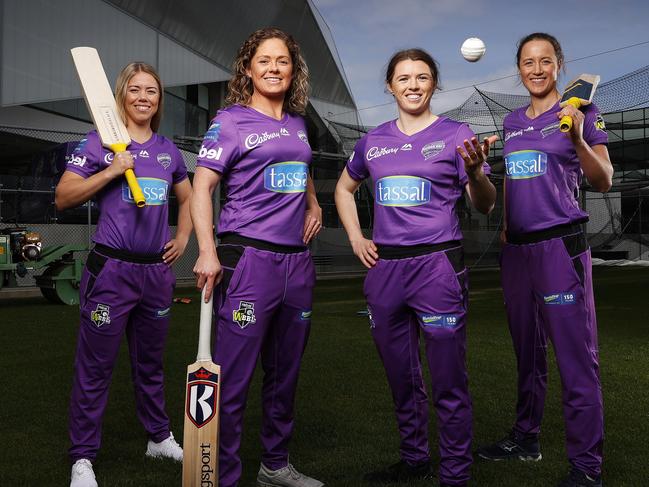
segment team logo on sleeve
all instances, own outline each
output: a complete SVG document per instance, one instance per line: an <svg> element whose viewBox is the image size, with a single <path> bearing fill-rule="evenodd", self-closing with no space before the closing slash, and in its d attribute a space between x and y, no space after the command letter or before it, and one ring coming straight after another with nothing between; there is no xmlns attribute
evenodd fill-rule
<svg viewBox="0 0 649 487"><path fill-rule="evenodd" d="M375 192L376 202L383 206L405 207L422 205L430 201L431 193L431 182L423 178L412 176L400 176L390 176L379 179L376 183Z"/></svg>
<svg viewBox="0 0 649 487"><path fill-rule="evenodd" d="M594 122L594 125L597 130L604 131L606 130L606 128L604 120L601 114L597 114L596 118Z"/></svg>
<svg viewBox="0 0 649 487"><path fill-rule="evenodd" d="M308 138L305 132L301 130L300 129L297 133L299 139L307 145L311 146L309 144Z"/></svg>
<svg viewBox="0 0 649 487"><path fill-rule="evenodd" d="M204 136L205 141L206 140L210 140L214 142L218 141L221 127L221 124L217 122L213 122L210 126Z"/></svg>
<svg viewBox="0 0 649 487"><path fill-rule="evenodd" d="M78 166L78 167L82 167L86 164L87 160L86 156L83 156L72 154L71 155L66 157L68 166L69 165Z"/></svg>
<svg viewBox="0 0 649 487"><path fill-rule="evenodd" d="M306 191L308 172L306 163L297 161L293 162L286 162L278 163L267 166L264 170L264 188L270 191L281 193L297 193Z"/></svg>
<svg viewBox="0 0 649 487"><path fill-rule="evenodd" d="M238 324L241 329L245 329L250 325L256 323L256 319L254 311L254 303L245 301L240 301L239 308L232 312L233 321Z"/></svg>
<svg viewBox="0 0 649 487"><path fill-rule="evenodd" d="M171 158L170 154L166 153L161 153L157 155L157 159L158 163L160 163L165 170L170 166L172 161Z"/></svg>
<svg viewBox="0 0 649 487"><path fill-rule="evenodd" d="M574 293L563 292L559 292L544 296L544 304L549 305L566 305L575 304L576 300Z"/></svg>
<svg viewBox="0 0 649 487"><path fill-rule="evenodd" d="M186 413L194 425L199 428L208 423L212 418L216 411L216 401L219 378L218 374L213 373L202 367L198 371L188 374L187 383L187 391L186 395L187 399L186 409Z"/></svg>
<svg viewBox="0 0 649 487"><path fill-rule="evenodd" d="M509 153L505 157L505 166L506 176L511 179L525 179L534 178L546 174L547 170L547 155L543 152L531 150L526 150Z"/></svg>
<svg viewBox="0 0 649 487"><path fill-rule="evenodd" d="M138 177L137 180L141 188L145 198L146 205L149 206L163 205L167 203L168 197L169 183L166 181L158 178ZM125 179L122 184L122 200L130 204L135 204L131 191Z"/></svg>
<svg viewBox="0 0 649 487"><path fill-rule="evenodd" d="M223 150L222 146L217 149L209 149L202 145L199 151L198 157L199 159L212 160L212 161L216 160L220 160Z"/></svg>
<svg viewBox="0 0 649 487"><path fill-rule="evenodd" d="M95 310L91 312L90 319L98 328L111 323L110 315L110 307L106 305L102 304L98 304Z"/></svg>
<svg viewBox="0 0 649 487"><path fill-rule="evenodd" d="M421 149L421 153L425 161L437 155L442 152L446 148L444 140L439 140L427 144Z"/></svg>
<svg viewBox="0 0 649 487"><path fill-rule="evenodd" d="M443 328L455 328L458 323L458 316L451 314L422 314L420 317L424 326L426 327Z"/></svg>
<svg viewBox="0 0 649 487"><path fill-rule="evenodd" d="M87 144L87 138L83 138L77 145L73 151L77 153L80 152L84 149Z"/></svg>

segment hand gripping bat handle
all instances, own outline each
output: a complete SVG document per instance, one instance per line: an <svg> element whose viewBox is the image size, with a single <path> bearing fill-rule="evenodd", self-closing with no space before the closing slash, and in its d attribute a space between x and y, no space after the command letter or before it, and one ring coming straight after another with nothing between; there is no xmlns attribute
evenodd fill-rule
<svg viewBox="0 0 649 487"><path fill-rule="evenodd" d="M213 312L213 294L207 303L205 301L205 287L204 285L201 295L200 321L199 330L199 339L197 361L212 361L211 348L211 328Z"/></svg>
<svg viewBox="0 0 649 487"><path fill-rule="evenodd" d="M145 207L145 198L143 193L140 187L134 172L132 169L127 169L125 172L125 177L134 200L137 207ZM115 143L110 146L112 151L115 153L120 152L125 152L127 145L123 143Z"/></svg>
<svg viewBox="0 0 649 487"><path fill-rule="evenodd" d="M560 121L560 132L568 132L572 129L573 121L570 116L566 115L566 116L562 117ZM581 102L579 98L576 97L572 97L567 100L566 104L572 105L578 110L581 106Z"/></svg>

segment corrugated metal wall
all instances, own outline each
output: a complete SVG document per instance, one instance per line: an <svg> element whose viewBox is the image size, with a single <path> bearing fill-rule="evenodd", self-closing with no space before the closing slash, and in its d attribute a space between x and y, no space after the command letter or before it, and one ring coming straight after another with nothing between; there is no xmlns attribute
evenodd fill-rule
<svg viewBox="0 0 649 487"><path fill-rule="evenodd" d="M145 61L157 67L166 85L171 86L225 80L230 76L226 71L169 39L133 17L100 0L4 0L2 16L1 91L1 105L6 106L80 97L80 90L69 52L70 48L83 45L91 45L99 50L108 77L113 82L122 66L133 60Z"/></svg>

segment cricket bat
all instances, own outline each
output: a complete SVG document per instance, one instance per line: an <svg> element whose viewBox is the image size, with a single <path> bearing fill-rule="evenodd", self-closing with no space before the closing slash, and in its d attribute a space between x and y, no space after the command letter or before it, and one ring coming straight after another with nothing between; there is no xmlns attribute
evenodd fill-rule
<svg viewBox="0 0 649 487"><path fill-rule="evenodd" d="M578 109L583 105L587 105L591 103L597 86L600 80L600 75L582 74L567 85L560 101L560 106L563 107L569 104ZM573 122L571 116L563 116L560 122L560 128L561 132L568 132L572 127Z"/></svg>
<svg viewBox="0 0 649 487"><path fill-rule="evenodd" d="M70 50L80 82L85 101L103 145L115 153L125 151L131 140L126 128L117 111L115 99L96 49L89 47L77 47ZM145 198L134 173L133 169L127 169L125 175L130 190L137 207L145 207Z"/></svg>
<svg viewBox="0 0 649 487"><path fill-rule="evenodd" d="M212 362L211 347L212 297L206 304L204 298L205 288L203 288L201 300L199 339L197 361L187 367L185 411L183 447L183 487L218 487L218 436L220 384L220 367Z"/></svg>

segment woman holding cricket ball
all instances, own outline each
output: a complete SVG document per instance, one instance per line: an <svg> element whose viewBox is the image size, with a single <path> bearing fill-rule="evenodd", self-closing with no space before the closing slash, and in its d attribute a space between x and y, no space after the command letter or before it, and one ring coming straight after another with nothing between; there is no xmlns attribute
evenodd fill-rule
<svg viewBox="0 0 649 487"><path fill-rule="evenodd" d="M411 479L424 479L432 476L428 443L428 425L429 415L426 390L423 383L419 347L420 335L426 344L426 356L432 379L433 402L437 415L440 451L439 479L442 486L467 486L471 464L472 412L465 361L468 278L463 259L462 237L455 205L465 190L476 209L484 213L491 211L496 198L496 190L488 178L489 168L486 162L493 136L480 144L468 126L431 113L431 97L440 84L437 63L422 49L410 49L396 53L389 62L385 78L386 86L397 102L398 118L374 128L358 142L337 184L335 198L338 211L348 235L354 252L369 270L364 285L370 318L371 332L385 369L394 401L401 440L400 461L386 469L367 474L368 482L405 482ZM353 194L365 178L373 180L375 193L373 239L366 239L361 232Z"/></svg>

